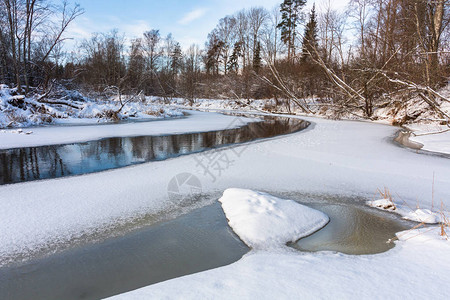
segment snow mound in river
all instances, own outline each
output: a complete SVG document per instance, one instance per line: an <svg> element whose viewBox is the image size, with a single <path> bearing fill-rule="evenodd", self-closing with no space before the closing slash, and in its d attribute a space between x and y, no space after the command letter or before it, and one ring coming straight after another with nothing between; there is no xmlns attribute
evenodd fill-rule
<svg viewBox="0 0 450 300"><path fill-rule="evenodd" d="M223 196L219 200L227 218L230 226L233 230L248 246L258 249L280 247L288 242L295 241L302 237L309 235L326 225L329 220L327 215L319 211L297 203L291 200L285 200L277 198L268 194L249 190L232 188L224 191Z"/></svg>

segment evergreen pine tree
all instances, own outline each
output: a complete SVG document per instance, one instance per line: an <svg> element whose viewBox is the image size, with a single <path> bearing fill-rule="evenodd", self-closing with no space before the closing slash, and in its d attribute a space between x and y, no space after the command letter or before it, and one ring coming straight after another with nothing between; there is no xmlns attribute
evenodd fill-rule
<svg viewBox="0 0 450 300"><path fill-rule="evenodd" d="M228 62L227 71L230 72L238 72L239 66L238 60L241 55L241 44L240 42L236 42L234 45L233 51Z"/></svg>
<svg viewBox="0 0 450 300"><path fill-rule="evenodd" d="M219 73L219 62L222 51L224 46L224 42L220 40L216 37L212 37L210 42L207 45L206 61L205 66L206 64L206 70L208 74L218 75Z"/></svg>
<svg viewBox="0 0 450 300"><path fill-rule="evenodd" d="M182 50L180 45L177 41L174 46L173 50L171 54L170 61L172 74L173 76L177 75L179 70L181 66L182 58Z"/></svg>
<svg viewBox="0 0 450 300"><path fill-rule="evenodd" d="M317 36L317 23L315 9L315 4L314 4L310 14L309 20L306 26L302 43L302 61L306 61L310 54L313 55L317 49L318 45Z"/></svg>
<svg viewBox="0 0 450 300"><path fill-rule="evenodd" d="M256 46L253 58L253 70L257 73L258 73L261 67L261 46L259 41L258 41Z"/></svg>
<svg viewBox="0 0 450 300"><path fill-rule="evenodd" d="M306 4L306 0L284 0L280 6L281 18L281 22L276 27L281 30L281 39L283 43L287 45L288 49L288 61L295 55L295 39L297 34L296 29L298 24L301 20L301 10Z"/></svg>

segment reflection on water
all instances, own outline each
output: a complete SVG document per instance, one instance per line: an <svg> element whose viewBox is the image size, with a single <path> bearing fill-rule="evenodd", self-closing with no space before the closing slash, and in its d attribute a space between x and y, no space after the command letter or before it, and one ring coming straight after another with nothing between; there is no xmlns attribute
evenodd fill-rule
<svg viewBox="0 0 450 300"><path fill-rule="evenodd" d="M395 233L412 228L405 222L401 222L384 213L348 204L322 204L308 203L307 205L324 212L330 217L330 222L321 230L290 245L295 248L302 251L336 251L347 254L359 255L362 254L374 254L384 252L394 247L394 243L387 243L388 240L395 237Z"/></svg>
<svg viewBox="0 0 450 300"><path fill-rule="evenodd" d="M63 145L58 145L0 150L0 184L4 184L75 175L84 174L146 162L161 160L225 145L246 142L261 138L266 138L298 131L307 127L308 123L299 119L283 118L265 118L263 122L250 123L240 128L200 133L193 133L162 136L148 136L117 138L111 138L95 141Z"/></svg>

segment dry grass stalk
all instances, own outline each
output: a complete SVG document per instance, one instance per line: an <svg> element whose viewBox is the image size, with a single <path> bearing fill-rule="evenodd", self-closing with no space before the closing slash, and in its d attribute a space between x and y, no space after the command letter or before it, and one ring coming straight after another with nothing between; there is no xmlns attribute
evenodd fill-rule
<svg viewBox="0 0 450 300"><path fill-rule="evenodd" d="M441 200L441 207L440 212L441 220L439 224L440 226L440 236L444 237L447 239L448 239L448 235L446 231L450 224L450 220L445 214L443 202Z"/></svg>
<svg viewBox="0 0 450 300"><path fill-rule="evenodd" d="M435 209L434 208L434 190L435 176L435 172L433 172L433 176L432 187L432 197L431 210Z"/></svg>
<svg viewBox="0 0 450 300"><path fill-rule="evenodd" d="M377 191L381 196L382 197L384 198L382 199L387 199L392 202L393 202L391 193L390 192L388 188L384 187L384 191L383 191L379 189L377 189Z"/></svg>

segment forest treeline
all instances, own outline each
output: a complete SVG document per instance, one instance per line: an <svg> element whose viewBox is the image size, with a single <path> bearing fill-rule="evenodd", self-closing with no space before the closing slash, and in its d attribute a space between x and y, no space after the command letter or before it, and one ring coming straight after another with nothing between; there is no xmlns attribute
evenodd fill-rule
<svg viewBox="0 0 450 300"><path fill-rule="evenodd" d="M256 7L239 11L232 15L223 17L209 34L204 45L192 45L184 50L171 34L164 35L157 29L144 32L141 37L130 40L117 30L96 34L79 44L76 51L66 53L64 49L67 28L84 10L79 6L65 1L58 5L48 0L0 0L0 82L17 87L19 93L49 93L54 83L91 93L145 94L166 98L175 97L184 98L192 102L198 98L253 99L275 99L275 103L293 103L305 112L315 112L326 109L349 112L370 118L375 108L391 105L400 106L412 97L419 97L443 118L450 119L440 104L449 100L437 91L448 83L450 75L450 34L448 28L450 17L448 0L351 0L345 11L333 10L330 1L315 5L306 11L306 0L285 0L272 10Z"/></svg>

